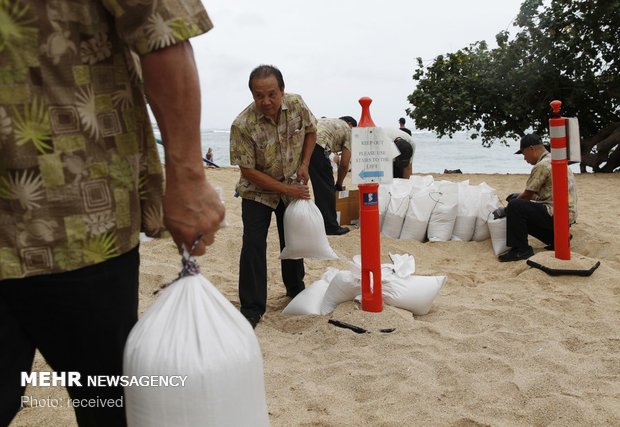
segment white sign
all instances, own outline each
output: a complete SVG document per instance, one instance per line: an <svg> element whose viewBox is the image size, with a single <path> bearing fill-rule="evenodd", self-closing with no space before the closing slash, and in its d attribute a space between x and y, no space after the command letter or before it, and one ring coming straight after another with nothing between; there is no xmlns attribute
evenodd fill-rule
<svg viewBox="0 0 620 427"><path fill-rule="evenodd" d="M352 152L351 156L352 172L352 180L353 184L373 183L388 184L392 182L393 176L393 158L399 155L399 152L392 140L386 136L381 128L375 127L357 127L352 129Z"/></svg>

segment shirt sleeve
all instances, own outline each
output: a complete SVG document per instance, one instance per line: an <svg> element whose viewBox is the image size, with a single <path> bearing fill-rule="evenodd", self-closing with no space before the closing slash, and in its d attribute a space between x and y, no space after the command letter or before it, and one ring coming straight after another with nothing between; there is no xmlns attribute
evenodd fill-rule
<svg viewBox="0 0 620 427"><path fill-rule="evenodd" d="M103 1L105 5L115 18L118 34L132 50L141 55L182 42L208 31L213 27L212 23L205 9L199 0L162 0L154 2L138 2L134 0Z"/></svg>
<svg viewBox="0 0 620 427"><path fill-rule="evenodd" d="M303 125L305 129L305 134L312 133L317 133L317 120L310 110L301 97L299 97L302 107L302 115Z"/></svg>
<svg viewBox="0 0 620 427"><path fill-rule="evenodd" d="M230 160L231 164L246 168L255 168L256 162L254 145L251 139L247 133L242 131L240 127L235 123L232 124L230 134Z"/></svg>

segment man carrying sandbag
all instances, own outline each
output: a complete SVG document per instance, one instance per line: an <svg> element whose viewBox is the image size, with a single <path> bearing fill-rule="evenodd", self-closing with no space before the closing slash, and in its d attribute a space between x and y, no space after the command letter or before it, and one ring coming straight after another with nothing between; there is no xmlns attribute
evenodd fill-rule
<svg viewBox="0 0 620 427"><path fill-rule="evenodd" d="M125 341L138 316L139 238L141 230L154 237L167 228L178 246L189 248L199 238L194 254L205 253L225 213L216 191L206 181L200 146L200 89L190 38L208 31L213 25L199 0L163 0L158 2L40 1L0 2L0 72L2 79L0 106L0 342L0 426L8 425L29 396L22 396L26 383L36 380L37 372L30 373L35 351L39 350L57 377L80 376L82 383L66 382L79 426L125 426L122 386L92 386L86 378L121 376ZM145 101L146 94L161 131L165 150L166 191L163 195L162 170ZM142 74L137 70L133 55L139 55Z"/></svg>
<svg viewBox="0 0 620 427"><path fill-rule="evenodd" d="M266 241L273 211L275 212L281 252L285 245L283 220L286 204L292 199L311 199L308 184L309 174L308 169L311 155L316 143L316 119L299 95L285 93L283 76L275 66L261 64L250 73L249 86L254 101L239 114L231 126L230 139L230 152L231 164L240 166L241 176L236 189L242 199L243 240L240 258L239 293L242 313L255 328L266 310L267 292L267 280ZM281 259L282 276L288 297L294 297L305 288L303 259Z"/></svg>
<svg viewBox="0 0 620 427"><path fill-rule="evenodd" d="M523 192L511 194L508 198L508 204L505 210L501 208L493 213L496 218L502 217L505 213L507 226L506 243L511 249L498 257L499 261L506 262L524 260L532 256L534 252L532 248L528 243L528 235L532 235L546 244L546 249L553 249L554 237L552 178L551 156L543 144L539 135L533 133L524 136L520 142L520 149L514 154L522 154L526 162L534 166L533 167ZM576 204L577 197L575 179L572 171L568 169L568 182L569 224L575 223L577 217Z"/></svg>

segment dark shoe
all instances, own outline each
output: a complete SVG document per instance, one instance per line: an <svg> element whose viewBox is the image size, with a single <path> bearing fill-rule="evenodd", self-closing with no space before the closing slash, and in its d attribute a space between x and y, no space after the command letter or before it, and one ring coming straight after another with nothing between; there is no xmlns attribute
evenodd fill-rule
<svg viewBox="0 0 620 427"><path fill-rule="evenodd" d="M552 243L550 244L545 246L544 249L549 250L554 250L554 243ZM571 233L569 236L569 240L572 240L573 236Z"/></svg>
<svg viewBox="0 0 620 427"><path fill-rule="evenodd" d="M305 289L305 286L301 286L303 287L298 288L295 290L288 290L287 288L286 296L292 299L294 298Z"/></svg>
<svg viewBox="0 0 620 427"><path fill-rule="evenodd" d="M261 316L249 316L251 317L246 317L246 318L251 325L253 329L255 329L260 320Z"/></svg>
<svg viewBox="0 0 620 427"><path fill-rule="evenodd" d="M500 262L509 262L523 260L527 259L534 254L533 250L531 246L527 246L526 248L513 248L509 251L499 256L498 258Z"/></svg>
<svg viewBox="0 0 620 427"><path fill-rule="evenodd" d="M343 235L349 232L350 230L349 228L345 227L338 227L337 229L331 230L327 230L326 233L328 235Z"/></svg>

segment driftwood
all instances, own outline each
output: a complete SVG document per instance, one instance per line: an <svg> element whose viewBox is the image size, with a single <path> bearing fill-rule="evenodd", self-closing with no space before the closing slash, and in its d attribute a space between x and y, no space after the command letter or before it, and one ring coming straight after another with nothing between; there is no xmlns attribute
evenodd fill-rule
<svg viewBox="0 0 620 427"><path fill-rule="evenodd" d="M581 172L586 172L586 166L591 167L593 172L599 172L608 173L620 169L620 123L613 123L594 136L583 140L581 144L581 163L580 168Z"/></svg>

